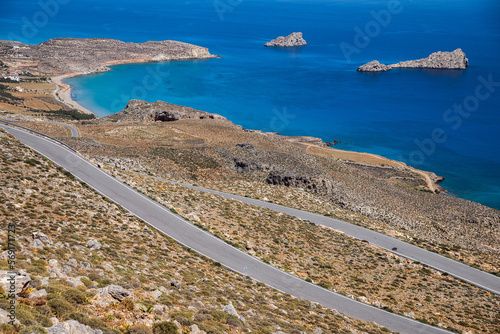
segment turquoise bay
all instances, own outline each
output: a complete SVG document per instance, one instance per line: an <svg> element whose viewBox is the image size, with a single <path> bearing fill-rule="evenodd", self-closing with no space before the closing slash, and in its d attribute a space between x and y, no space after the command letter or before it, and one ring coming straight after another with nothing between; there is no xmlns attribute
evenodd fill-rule
<svg viewBox="0 0 500 334"><path fill-rule="evenodd" d="M500 42L499 5L493 1L400 1L401 10L369 35L356 35L377 21L377 13L388 9L389 1L235 1L223 10L215 8L212 1L183 2L146 0L140 8L131 1L109 2L105 6L94 0L82 4L70 2L51 22L27 42L36 43L55 37L105 37L137 42L152 40L175 39L207 47L222 58L200 61L184 61L114 66L111 72L69 79L75 100L102 116L122 110L131 97L151 101L161 100L223 115L243 127L289 135L309 135L321 137L326 141L343 141L337 148L377 153L447 177L443 186L457 196L500 208L500 133L499 129L500 83ZM470 67L464 71L394 70L386 73L372 74L355 72L358 66L374 59L387 63L425 57L436 50L451 51L461 47L469 58ZM266 41L293 31L302 31L309 45L295 49L276 49L262 47ZM444 132L445 140L434 141L432 133L437 130ZM0 21L0 31L7 37L7 22ZM481 85L480 92L490 94L480 101L475 94ZM6 4L15 19L16 4ZM345 53L347 44L354 47L355 51ZM457 105L463 107L461 113L456 112ZM108 11L113 10L116 14L110 18ZM37 2L28 1L35 8Z"/></svg>

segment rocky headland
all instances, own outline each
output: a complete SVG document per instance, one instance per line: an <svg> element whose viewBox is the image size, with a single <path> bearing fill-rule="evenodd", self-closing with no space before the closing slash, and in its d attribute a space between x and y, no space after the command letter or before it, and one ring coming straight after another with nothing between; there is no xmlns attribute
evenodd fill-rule
<svg viewBox="0 0 500 334"><path fill-rule="evenodd" d="M294 32L289 35L285 37L284 36L280 36L270 41L265 44L266 47L289 47L302 46L307 45L307 42L303 39L302 34L301 32Z"/></svg>
<svg viewBox="0 0 500 334"><path fill-rule="evenodd" d="M125 109L117 113L101 118L96 122L141 122L145 123L150 122L164 122L175 121L183 119L208 119L225 120L227 119L219 115L198 110L191 108L159 101L152 103L140 100L130 100Z"/></svg>
<svg viewBox="0 0 500 334"><path fill-rule="evenodd" d="M29 72L35 75L53 76L71 73L85 74L108 71L110 65L125 63L162 61L188 59L202 59L218 57L211 54L207 48L181 42L168 40L164 41L148 41L144 43L134 43L102 38L55 38L36 45L31 45L8 41L0 41L0 46L10 48L4 58L5 63L10 67Z"/></svg>
<svg viewBox="0 0 500 334"><path fill-rule="evenodd" d="M381 72L388 71L394 68L404 68L427 69L457 69L464 70L469 66L467 57L463 51L459 48L451 52L442 52L440 51L433 53L426 58L415 60L404 61L396 64L388 65L382 64L376 60L370 62L359 67L356 71L365 72Z"/></svg>

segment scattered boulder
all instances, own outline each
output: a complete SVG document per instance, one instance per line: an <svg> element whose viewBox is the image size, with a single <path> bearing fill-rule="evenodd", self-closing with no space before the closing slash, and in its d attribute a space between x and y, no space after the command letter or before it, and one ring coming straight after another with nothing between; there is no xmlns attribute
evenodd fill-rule
<svg viewBox="0 0 500 334"><path fill-rule="evenodd" d="M229 304L223 307L222 311L226 313L234 316L239 318L240 317L233 305L232 302L229 302Z"/></svg>
<svg viewBox="0 0 500 334"><path fill-rule="evenodd" d="M45 244L53 244L53 243L52 239L42 232L38 231L36 233L35 231L32 235L33 240L39 240Z"/></svg>
<svg viewBox="0 0 500 334"><path fill-rule="evenodd" d="M171 286L173 286L179 289L181 288L181 282L177 281L178 280L174 280L170 282Z"/></svg>
<svg viewBox="0 0 500 334"><path fill-rule="evenodd" d="M47 328L48 334L69 334L67 333L76 334L103 334L102 330L93 330L90 326L84 325L75 320L66 320L68 321L61 322L51 327Z"/></svg>
<svg viewBox="0 0 500 334"><path fill-rule="evenodd" d="M357 69L357 71L362 72L383 72L388 71L392 69L392 67L384 64L381 64L378 60L374 60L361 66Z"/></svg>
<svg viewBox="0 0 500 334"><path fill-rule="evenodd" d="M29 294L29 298L41 298L47 296L47 291L45 289L41 289L41 290L36 291Z"/></svg>
<svg viewBox="0 0 500 334"><path fill-rule="evenodd" d="M254 244L250 241L247 241L245 244L245 248L248 250L250 250L254 248Z"/></svg>
<svg viewBox="0 0 500 334"><path fill-rule="evenodd" d="M151 298L153 298L155 300L159 298L162 294L163 293L159 290L157 289L151 292L150 293Z"/></svg>
<svg viewBox="0 0 500 334"><path fill-rule="evenodd" d="M191 334L206 334L206 332L202 330L200 330L198 326L195 324L194 324L189 327L189 329Z"/></svg>
<svg viewBox="0 0 500 334"><path fill-rule="evenodd" d="M307 42L303 39L302 32L294 32L289 35L285 37L284 36L280 36L266 43L265 44L266 47L291 47L307 45Z"/></svg>
<svg viewBox="0 0 500 334"><path fill-rule="evenodd" d="M18 273L14 273L4 270L0 270L0 284L6 293L10 293L10 291L15 291L16 295L25 289L24 288L32 279L27 275Z"/></svg>
<svg viewBox="0 0 500 334"><path fill-rule="evenodd" d="M37 239L33 240L30 244L30 246L31 248L42 249L46 246L45 245L40 239Z"/></svg>
<svg viewBox="0 0 500 334"><path fill-rule="evenodd" d="M93 238L90 238L85 246L91 250L99 250L101 247L101 243L97 240Z"/></svg>
<svg viewBox="0 0 500 334"><path fill-rule="evenodd" d="M0 254L0 260L7 260L9 256L9 250L7 250L1 253Z"/></svg>
<svg viewBox="0 0 500 334"><path fill-rule="evenodd" d="M359 296L355 298L357 299L356 300L364 303L368 303L368 299L364 296Z"/></svg>
<svg viewBox="0 0 500 334"><path fill-rule="evenodd" d="M13 320L9 317L10 315L10 313L8 311L1 308L0 309L0 323L8 323L12 321ZM15 319L14 324L16 325L20 325L20 324L19 320Z"/></svg>
<svg viewBox="0 0 500 334"><path fill-rule="evenodd" d="M105 287L98 289L97 297L98 296L110 296L115 299L121 302L125 299L130 296L130 292L123 288L123 287L116 285L109 285Z"/></svg>
<svg viewBox="0 0 500 334"><path fill-rule="evenodd" d="M84 283L80 280L84 277L82 276L80 277L68 277L67 276L66 281L70 284L75 288L79 286L84 285Z"/></svg>

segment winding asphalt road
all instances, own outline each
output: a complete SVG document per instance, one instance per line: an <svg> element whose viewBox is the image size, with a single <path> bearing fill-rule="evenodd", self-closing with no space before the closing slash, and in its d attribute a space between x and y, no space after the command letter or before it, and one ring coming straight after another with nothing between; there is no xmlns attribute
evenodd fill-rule
<svg viewBox="0 0 500 334"><path fill-rule="evenodd" d="M173 214L166 208L130 187L114 178L69 149L64 147L52 140L12 127L0 124L3 128L25 144L67 170L100 193L122 206L160 231L171 237L180 243L222 264L226 267L291 295L319 303L326 307L331 308L354 318L379 324L389 329L403 333L451 333L443 329L427 325L406 317L391 313L357 301L307 282L260 261L253 257L229 245L207 232L196 227L178 216ZM251 203L255 201L257 205L263 205L272 209L299 216L309 220L329 224L329 218L279 206L270 203L257 201L242 197L210 191L217 194ZM369 230L362 229L362 238L368 240L373 237L372 242L379 240L385 240L383 235L379 235L375 238L371 235ZM394 247L397 240L388 237L389 247ZM340 225L347 224L344 228L349 228L350 224L337 221ZM397 247L410 247L403 243Z"/></svg>
<svg viewBox="0 0 500 334"><path fill-rule="evenodd" d="M43 123L59 125L64 127L70 130L71 134L71 137L75 138L79 137L79 131L74 127L64 123L47 121L36 121L36 123ZM2 118L1 120L3 120L9 122L34 122L35 124L35 121L31 121L15 119L7 118Z"/></svg>
<svg viewBox="0 0 500 334"><path fill-rule="evenodd" d="M485 272L471 267L459 262L426 250L389 236L350 223L320 215L267 202L222 192L181 183L164 179L162 180L181 185L185 187L222 196L226 198L240 201L249 204L269 209L306 220L316 224L326 226L345 233L360 240L365 240L372 244L398 255L427 265L435 269L449 274L500 296L500 278L491 274Z"/></svg>

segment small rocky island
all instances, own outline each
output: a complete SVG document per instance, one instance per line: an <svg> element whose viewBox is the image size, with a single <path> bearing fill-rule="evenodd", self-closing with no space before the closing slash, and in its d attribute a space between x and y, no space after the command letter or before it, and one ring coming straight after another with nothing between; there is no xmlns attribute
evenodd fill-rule
<svg viewBox="0 0 500 334"><path fill-rule="evenodd" d="M375 60L361 66L356 70L362 72L381 72L388 71L394 68L404 68L427 69L458 69L462 70L467 68L469 66L465 53L459 48L451 52L442 52L440 51L433 53L426 58L415 60L405 61L390 65L381 64L379 61Z"/></svg>
<svg viewBox="0 0 500 334"><path fill-rule="evenodd" d="M301 32L294 32L289 35L285 37L281 36L277 37L277 38L270 41L265 44L266 47L289 47L302 46L307 45L307 42L303 39L302 34Z"/></svg>
<svg viewBox="0 0 500 334"><path fill-rule="evenodd" d="M223 116L216 114L206 112L187 107L176 105L161 101L153 102L152 103L140 100L130 100L125 109L117 113L101 118L96 122L140 122L144 123L151 122L167 122L185 119L203 119L226 120Z"/></svg>

